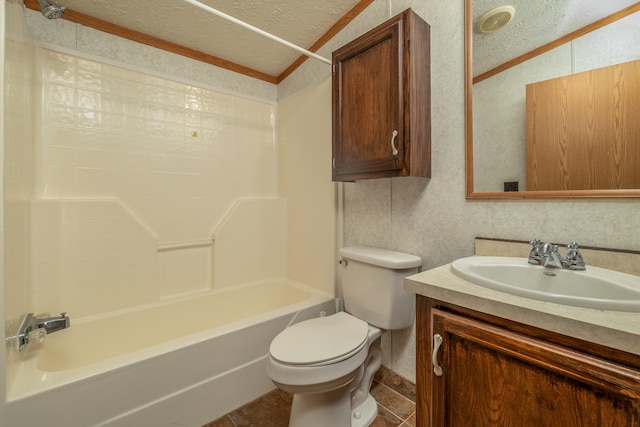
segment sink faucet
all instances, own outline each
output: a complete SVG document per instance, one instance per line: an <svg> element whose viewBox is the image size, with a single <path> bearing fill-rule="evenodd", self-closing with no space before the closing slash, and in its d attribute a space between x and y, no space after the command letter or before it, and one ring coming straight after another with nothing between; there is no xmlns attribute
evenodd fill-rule
<svg viewBox="0 0 640 427"><path fill-rule="evenodd" d="M70 325L70 320L66 313L61 313L61 316L47 317L36 317L33 313L29 313L23 316L23 317L17 338L18 344L18 350L22 350L32 341L41 342L45 339L47 334L53 333L69 327Z"/></svg>
<svg viewBox="0 0 640 427"><path fill-rule="evenodd" d="M575 241L566 246L568 251L566 258L562 259L558 251L558 247L551 243L542 243L539 239L535 239L530 242L532 247L528 261L530 264L539 265L550 268L556 268L574 270L585 270L586 266L583 258L578 249L578 245Z"/></svg>
<svg viewBox="0 0 640 427"><path fill-rule="evenodd" d="M540 252L542 257L542 264L544 267L557 268L564 268L563 261L560 257L558 250L558 246L550 243L544 243L542 247Z"/></svg>

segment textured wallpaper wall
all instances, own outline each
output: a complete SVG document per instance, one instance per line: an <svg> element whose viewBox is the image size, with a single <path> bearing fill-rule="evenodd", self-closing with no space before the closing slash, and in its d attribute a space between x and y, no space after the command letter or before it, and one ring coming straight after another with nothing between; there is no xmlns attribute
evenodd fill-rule
<svg viewBox="0 0 640 427"><path fill-rule="evenodd" d="M373 245L412 253L423 257L423 270L445 264L457 258L473 254L473 239L477 236L509 238L526 240L536 237L549 241L567 242L573 240L586 245L640 250L640 200L591 199L573 200L465 200L465 185L464 46L464 1L379 0L375 2L355 21L330 42L327 49L334 49L408 7L412 8L431 25L432 97L432 156L433 173L431 179L403 178L372 180L345 184L344 245ZM384 339L385 364L410 379L415 379L415 341L414 330L397 331ZM330 70L320 69L314 64L306 64L279 86L281 97L299 87L329 76Z"/></svg>

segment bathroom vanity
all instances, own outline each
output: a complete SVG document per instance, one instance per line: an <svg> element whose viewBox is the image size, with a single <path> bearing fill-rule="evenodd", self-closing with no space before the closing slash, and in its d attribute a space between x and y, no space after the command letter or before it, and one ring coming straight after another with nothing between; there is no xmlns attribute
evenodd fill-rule
<svg viewBox="0 0 640 427"><path fill-rule="evenodd" d="M551 426L573 427L602 426L640 426L640 313L609 311L568 306L530 299L493 290L477 285L454 275L449 264L408 277L404 288L417 294L416 321L417 351L417 423L418 427L437 426L498 426L502 427Z"/></svg>

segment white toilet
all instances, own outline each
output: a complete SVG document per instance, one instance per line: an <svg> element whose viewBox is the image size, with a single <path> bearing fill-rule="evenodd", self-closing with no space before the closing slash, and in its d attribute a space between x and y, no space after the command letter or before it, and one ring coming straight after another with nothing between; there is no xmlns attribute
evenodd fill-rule
<svg viewBox="0 0 640 427"><path fill-rule="evenodd" d="M412 325L415 308L415 295L404 290L403 277L417 272L422 261L419 257L389 250L366 247L347 247L339 250L342 278L342 288L345 312L304 321L293 325L276 336L271 344L267 371L273 382L280 388L294 394L289 427L368 427L377 416L377 404L369 392L375 373L381 365L382 354L380 346L380 338L383 330L403 329Z"/></svg>

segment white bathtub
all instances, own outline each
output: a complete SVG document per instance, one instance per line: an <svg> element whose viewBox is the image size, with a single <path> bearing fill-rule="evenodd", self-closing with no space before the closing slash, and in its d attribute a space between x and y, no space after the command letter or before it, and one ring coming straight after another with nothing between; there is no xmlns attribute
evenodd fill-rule
<svg viewBox="0 0 640 427"><path fill-rule="evenodd" d="M21 363L15 383L9 389L3 417L7 426L18 427L53 425L69 427L107 426L156 427L200 426L275 388L266 374L266 358L271 339L290 324L319 315L322 310L330 314L336 310L333 297L294 282L281 280L261 282L171 302L153 305L112 315L74 320L71 312L71 328L49 335L43 344L32 346Z"/></svg>

